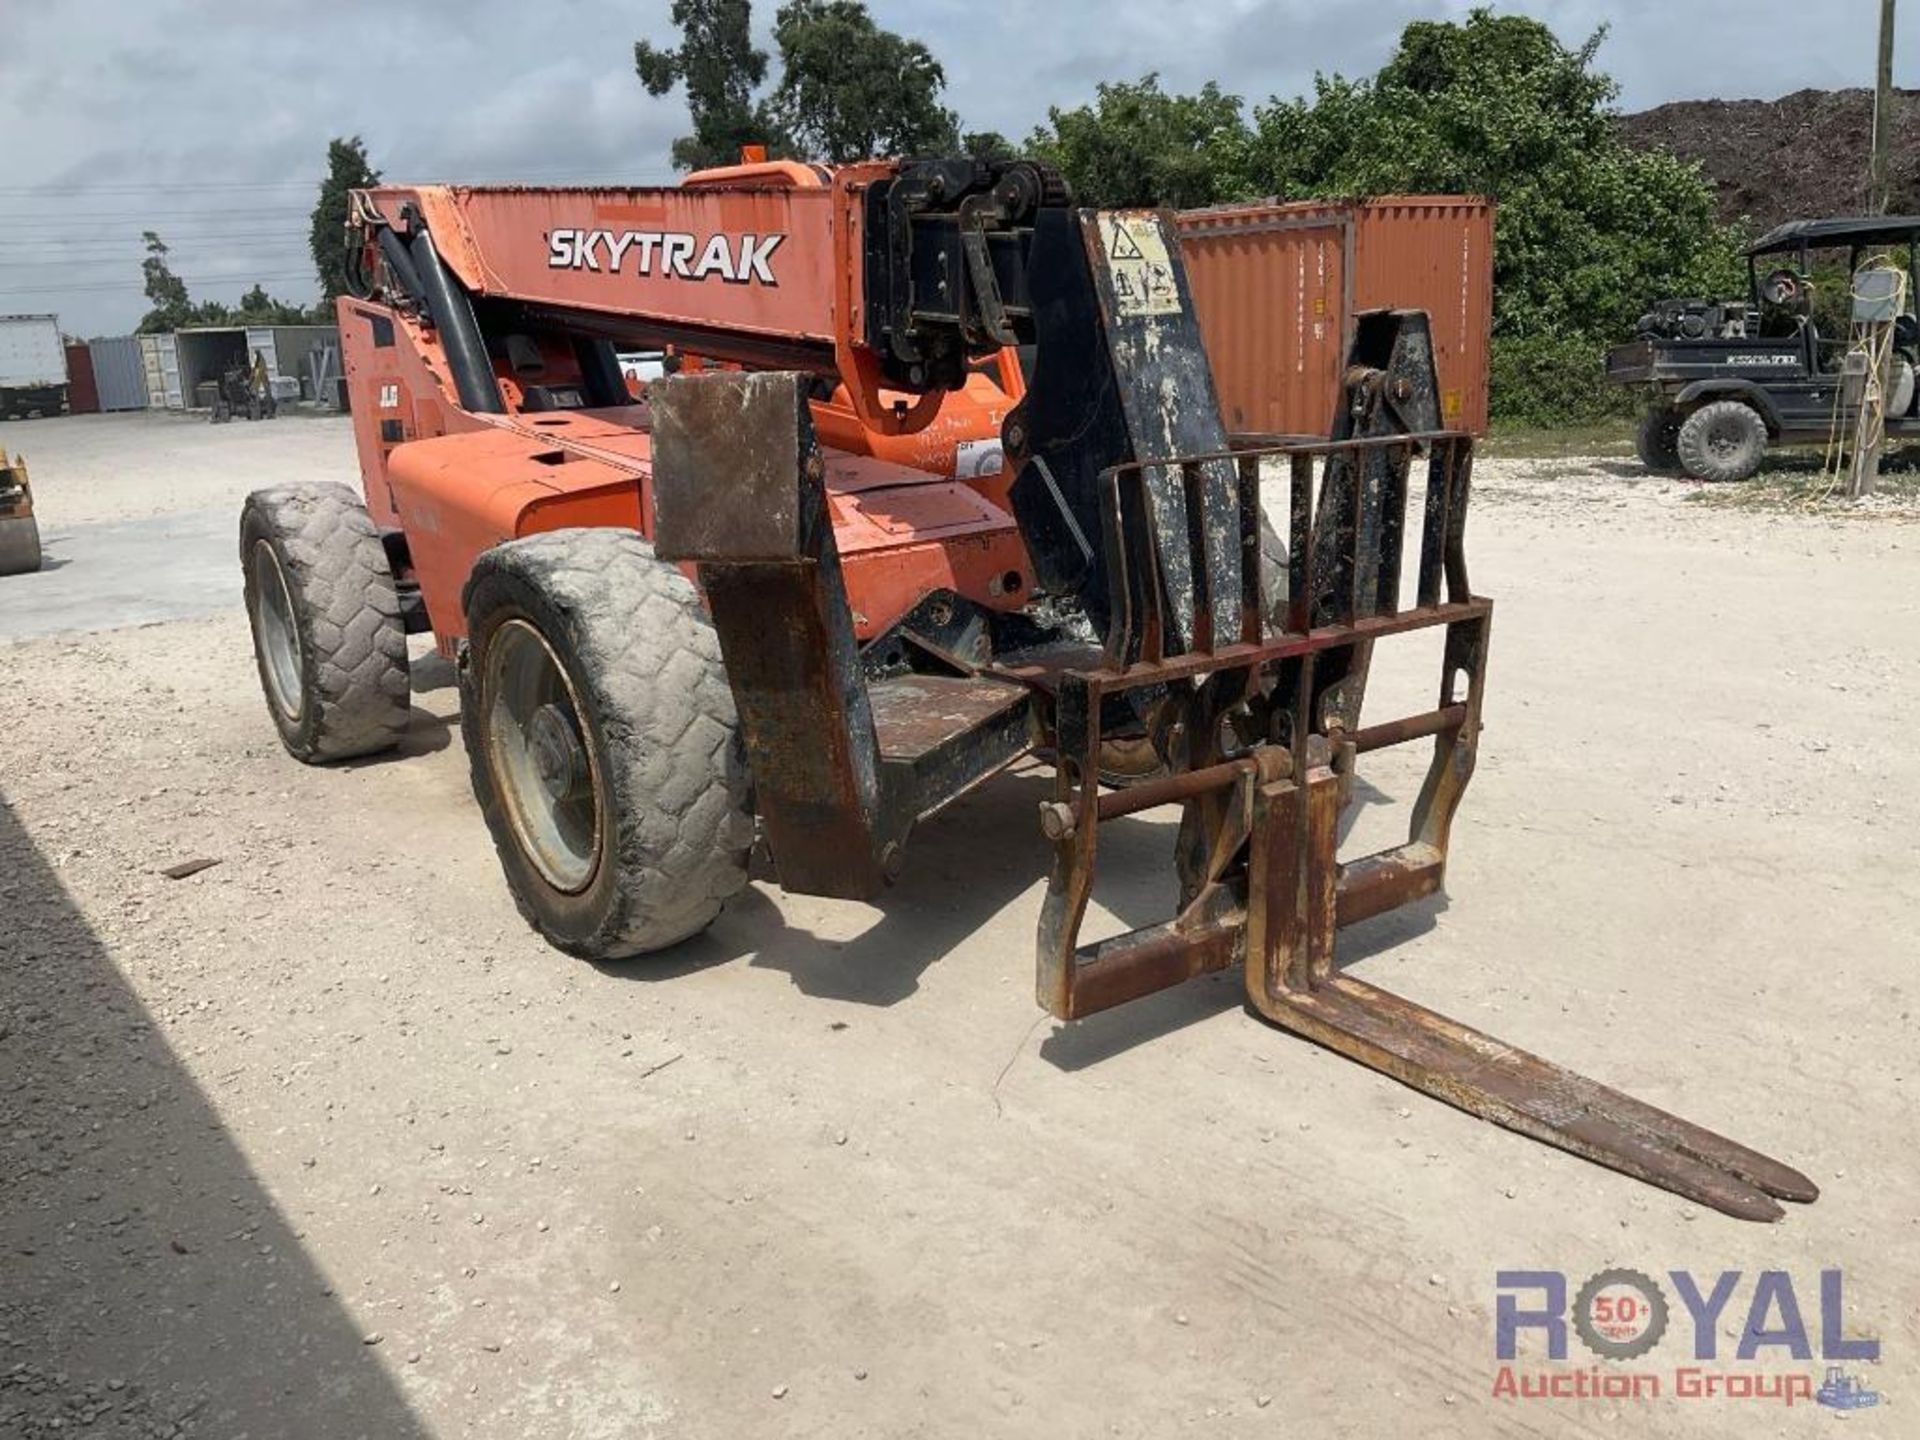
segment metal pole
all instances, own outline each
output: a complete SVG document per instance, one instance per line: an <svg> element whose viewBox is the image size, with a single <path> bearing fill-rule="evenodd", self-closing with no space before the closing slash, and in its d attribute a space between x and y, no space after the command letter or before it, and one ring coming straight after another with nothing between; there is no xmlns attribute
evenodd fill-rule
<svg viewBox="0 0 1920 1440"><path fill-rule="evenodd" d="M1871 214L1885 214L1888 204L1887 154L1893 121L1891 107L1895 9L1896 0L1881 0L1881 8L1876 85L1873 109L1868 207Z"/></svg>

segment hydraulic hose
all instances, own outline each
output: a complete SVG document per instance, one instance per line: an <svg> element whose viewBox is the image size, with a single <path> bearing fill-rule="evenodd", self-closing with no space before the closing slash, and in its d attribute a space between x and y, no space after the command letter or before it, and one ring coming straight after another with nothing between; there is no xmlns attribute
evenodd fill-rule
<svg viewBox="0 0 1920 1440"><path fill-rule="evenodd" d="M421 278L403 241L389 226L383 225L378 230L378 242L381 252L401 289L416 303L425 303L425 293Z"/></svg>
<svg viewBox="0 0 1920 1440"><path fill-rule="evenodd" d="M437 329L462 406L472 413L504 413L505 409L468 294L441 262L429 233L422 228L411 241L410 250L427 308Z"/></svg>

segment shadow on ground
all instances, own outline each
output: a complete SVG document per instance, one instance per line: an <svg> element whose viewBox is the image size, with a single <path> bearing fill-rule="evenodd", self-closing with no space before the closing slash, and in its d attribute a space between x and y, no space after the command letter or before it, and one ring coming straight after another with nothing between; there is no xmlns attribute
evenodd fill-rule
<svg viewBox="0 0 1920 1440"><path fill-rule="evenodd" d="M7 803L0 795L0 1277L0 1436L21 1440L49 1437L361 1437L402 1440L427 1433L346 1314L199 1088L120 975Z"/></svg>
<svg viewBox="0 0 1920 1440"><path fill-rule="evenodd" d="M646 982L668 981L746 956L754 967L782 971L805 996L876 1006L898 1005L917 993L922 978L1028 891L1045 886L1052 852L1038 832L1037 805L1054 794L1050 771L1036 767L996 779L955 804L914 835L902 877L878 902L876 920L853 939L838 942L790 925L765 891L755 886L733 901L712 928L661 957L598 965L607 976ZM1244 1003L1242 976L1235 970L1201 978L1059 1027L1041 1043L1041 1056L1062 1069L1080 1070ZM1090 919L1084 939L1170 919L1178 900L1173 855L1178 822L1172 808L1103 824L1095 904L1113 918L1102 930ZM1430 931L1446 901L1436 896L1352 927L1340 937L1338 962L1344 969ZM1353 800L1342 820L1343 845L1363 808L1396 804L1396 798L1357 776ZM1000 961L1025 978L1033 974L1035 930L1024 923L1011 940L1016 951Z"/></svg>
<svg viewBox="0 0 1920 1440"><path fill-rule="evenodd" d="M604 973L644 981L668 980L748 955L755 967L783 971L804 995L876 1006L894 1005L917 993L921 976L994 919L1023 893L1045 885L1052 851L1039 832L1037 804L1053 794L1051 773L1037 767L997 778L963 798L913 833L901 879L877 900L875 921L851 940L834 940L788 925L779 908L757 887L735 899L711 929L659 959L602 966ZM1175 825L1165 820L1136 817L1102 826L1102 873L1096 899L1129 927L1166 919L1174 903L1172 852ZM1022 927L1013 964L1021 973L1031 973L1034 932Z"/></svg>

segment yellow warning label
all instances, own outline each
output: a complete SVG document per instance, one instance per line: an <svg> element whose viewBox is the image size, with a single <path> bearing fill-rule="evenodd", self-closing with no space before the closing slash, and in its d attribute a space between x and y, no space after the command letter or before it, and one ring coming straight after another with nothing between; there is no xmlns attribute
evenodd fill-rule
<svg viewBox="0 0 1920 1440"><path fill-rule="evenodd" d="M1103 213L1099 217L1100 233L1113 284L1118 315L1131 316L1180 313L1182 307L1167 246L1157 216Z"/></svg>

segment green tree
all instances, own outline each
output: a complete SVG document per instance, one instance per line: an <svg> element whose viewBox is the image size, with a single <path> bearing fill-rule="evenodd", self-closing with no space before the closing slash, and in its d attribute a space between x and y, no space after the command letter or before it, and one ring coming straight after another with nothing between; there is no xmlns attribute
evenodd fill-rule
<svg viewBox="0 0 1920 1440"><path fill-rule="evenodd" d="M323 298L314 313L330 324L333 317L332 302L346 291L345 252L350 190L377 184L382 176L369 162L364 143L358 135L331 139L327 148L326 170L311 217L309 243Z"/></svg>
<svg viewBox="0 0 1920 1440"><path fill-rule="evenodd" d="M138 326L139 333L156 333L171 330L189 322L192 307L186 284L170 268L168 247L156 232L146 231L141 235L147 254L141 265L145 294L151 307Z"/></svg>
<svg viewBox="0 0 1920 1440"><path fill-rule="evenodd" d="M242 297L237 309L215 300L193 302L185 281L170 270L169 248L158 234L147 230L142 237L148 252L142 266L145 293L152 306L137 327L138 333L158 333L196 326L214 326L234 324L289 325L331 321L330 309L324 318L302 306L273 299L257 281Z"/></svg>
<svg viewBox="0 0 1920 1440"><path fill-rule="evenodd" d="M237 323L252 325L302 325L310 322L313 313L306 307L273 299L257 281L250 290L243 294L233 317ZM331 323L332 316L329 310L328 319L321 323Z"/></svg>
<svg viewBox="0 0 1920 1440"><path fill-rule="evenodd" d="M996 130L964 132L960 138L960 151L966 155L985 160L1002 160L1019 158L1020 154L1006 137Z"/></svg>
<svg viewBox="0 0 1920 1440"><path fill-rule="evenodd" d="M671 153L676 168L695 169L736 163L742 144L780 142L754 93L765 78L769 56L752 44L750 0L673 0L669 18L682 37L679 47L664 50L643 39L634 45L635 72L650 95L663 97L676 83L683 84L694 133L675 139Z"/></svg>
<svg viewBox="0 0 1920 1440"><path fill-rule="evenodd" d="M1240 100L1210 82L1196 95L1172 95L1161 89L1157 75L1149 73L1136 83L1099 84L1094 104L1067 109L1049 108L1049 123L1030 134L1027 151L1054 163L1067 179L1078 202L1095 206L1199 206L1231 198L1245 189L1240 173L1249 138Z"/></svg>
<svg viewBox="0 0 1920 1440"><path fill-rule="evenodd" d="M790 0L777 11L774 33L783 71L769 107L797 152L832 163L846 163L878 156L905 156L955 151L960 145L957 117L939 103L946 79L943 68L924 44L878 27L860 0Z"/></svg>
<svg viewBox="0 0 1920 1440"><path fill-rule="evenodd" d="M1636 150L1621 139L1613 122L1617 85L1594 65L1605 31L1570 50L1539 20L1476 9L1463 21L1409 24L1394 55L1371 81L1321 77L1312 100L1275 101L1258 108L1241 169L1248 190L1287 197L1358 196L1395 192L1483 193L1497 199L1495 334L1598 339L1621 332L1652 299L1671 293L1721 293L1740 284L1739 235L1716 221L1712 189L1696 168L1664 152Z"/></svg>

